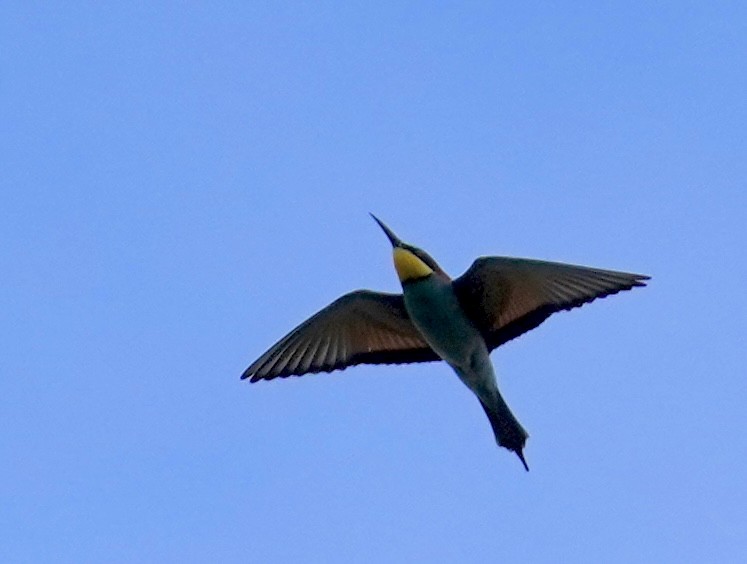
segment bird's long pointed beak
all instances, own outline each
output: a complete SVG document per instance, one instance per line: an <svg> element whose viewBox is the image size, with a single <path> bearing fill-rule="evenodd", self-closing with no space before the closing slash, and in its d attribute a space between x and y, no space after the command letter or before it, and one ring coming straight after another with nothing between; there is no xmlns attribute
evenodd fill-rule
<svg viewBox="0 0 747 564"><path fill-rule="evenodd" d="M395 235L393 231L374 215L375 214L370 213L371 216L383 230L389 239L393 247L398 247L402 245L402 241Z"/></svg>

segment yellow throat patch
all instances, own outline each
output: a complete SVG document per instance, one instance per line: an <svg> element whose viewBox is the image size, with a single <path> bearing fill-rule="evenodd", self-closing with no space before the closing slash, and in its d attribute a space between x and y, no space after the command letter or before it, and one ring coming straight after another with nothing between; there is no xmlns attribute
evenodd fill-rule
<svg viewBox="0 0 747 564"><path fill-rule="evenodd" d="M396 271L401 282L411 281L429 276L434 270L409 250L399 247L395 247L393 251L393 257Z"/></svg>

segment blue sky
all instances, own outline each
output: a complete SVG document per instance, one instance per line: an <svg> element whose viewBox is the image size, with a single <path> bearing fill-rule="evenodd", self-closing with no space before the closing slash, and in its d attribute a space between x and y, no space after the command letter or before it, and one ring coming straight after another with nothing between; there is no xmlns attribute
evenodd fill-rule
<svg viewBox="0 0 747 564"><path fill-rule="evenodd" d="M0 224L0 560L7 562L234 562L736 561L747 552L745 401L747 158L747 7L739 2L539 3L532 7L493 3L130 3L5 3L0 10L2 220ZM487 419L474 398L445 365L371 367L251 385L238 379L245 367L289 329L340 295L355 288L398 290L388 242L368 214L375 212L406 241L424 247L455 277L482 254L534 257L651 274L651 286L561 314L492 355L504 394L530 435L525 452L532 472L494 443Z"/></svg>

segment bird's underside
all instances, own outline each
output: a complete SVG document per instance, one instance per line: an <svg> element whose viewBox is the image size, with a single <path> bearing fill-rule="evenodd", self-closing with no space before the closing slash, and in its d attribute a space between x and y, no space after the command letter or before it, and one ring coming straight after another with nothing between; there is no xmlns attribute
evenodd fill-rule
<svg viewBox="0 0 747 564"><path fill-rule="evenodd" d="M462 381L477 397L490 421L498 444L516 453L528 471L523 449L528 436L499 392L489 352L539 325L553 313L578 307L597 299L645 284L647 276L536 260L505 257L479 257L461 277L452 281L429 254L400 240L383 222L373 216L392 244L394 265L403 288L403 295L361 290L344 295L305 321L275 344L241 375L253 382L310 373L329 372L359 364L381 364L426 362L444 359L452 366Z"/></svg>

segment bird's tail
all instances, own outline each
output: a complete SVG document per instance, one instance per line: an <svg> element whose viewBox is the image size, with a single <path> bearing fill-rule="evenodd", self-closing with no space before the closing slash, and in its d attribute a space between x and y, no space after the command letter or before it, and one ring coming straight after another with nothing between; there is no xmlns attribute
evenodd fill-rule
<svg viewBox="0 0 747 564"><path fill-rule="evenodd" d="M499 393L496 393L496 397L489 407L481 398L480 402L488 418L495 435L496 440L499 445L516 453L527 471L529 471L528 466L523 454L523 449L525 445L528 434L515 417Z"/></svg>

